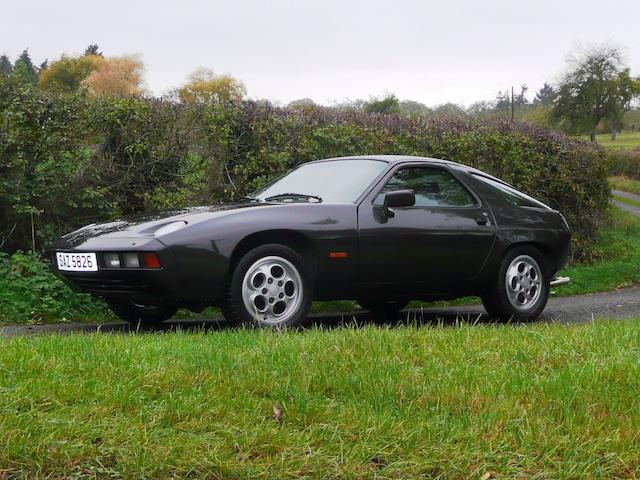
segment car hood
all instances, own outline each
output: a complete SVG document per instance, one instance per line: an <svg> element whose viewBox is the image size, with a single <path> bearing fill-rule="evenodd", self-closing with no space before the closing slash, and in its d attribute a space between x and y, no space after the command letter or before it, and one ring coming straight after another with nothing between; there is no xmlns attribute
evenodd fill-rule
<svg viewBox="0 0 640 480"><path fill-rule="evenodd" d="M254 208L260 208L275 204L247 203L226 204L215 206L205 206L163 211L126 216L116 220L91 224L63 236L60 242L71 247L76 246L91 238L108 238L157 237L162 228L177 222L184 222L185 226L190 226L208 220L230 214L241 209Z"/></svg>

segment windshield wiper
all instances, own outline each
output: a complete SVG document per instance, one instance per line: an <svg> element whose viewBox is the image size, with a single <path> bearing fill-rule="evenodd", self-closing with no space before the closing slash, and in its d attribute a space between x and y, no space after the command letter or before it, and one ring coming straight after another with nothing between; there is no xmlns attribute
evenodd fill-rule
<svg viewBox="0 0 640 480"><path fill-rule="evenodd" d="M260 199L249 195L246 195L242 197L241 196L240 201L258 202L262 202L261 201Z"/></svg>
<svg viewBox="0 0 640 480"><path fill-rule="evenodd" d="M322 202L322 197L307 194L295 193L282 193L276 195L265 198L265 201L286 200L291 199L289 200L294 201L298 199L307 200L307 201L313 199L318 203Z"/></svg>

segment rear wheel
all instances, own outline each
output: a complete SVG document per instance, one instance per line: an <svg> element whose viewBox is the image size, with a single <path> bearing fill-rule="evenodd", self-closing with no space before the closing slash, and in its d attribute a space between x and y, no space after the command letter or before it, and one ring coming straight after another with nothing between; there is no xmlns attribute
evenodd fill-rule
<svg viewBox="0 0 640 480"><path fill-rule="evenodd" d="M113 313L123 320L133 325L151 326L156 325L171 318L177 312L177 307L171 306L142 304L132 301L108 300L107 302Z"/></svg>
<svg viewBox="0 0 640 480"><path fill-rule="evenodd" d="M501 263L496 283L491 290L481 297L484 306L489 315L503 321L529 321L538 317L545 308L549 293L549 278L544 257L536 248L530 246L516 247L509 251Z"/></svg>
<svg viewBox="0 0 640 480"><path fill-rule="evenodd" d="M357 301L363 309L367 310L376 315L389 315L398 313L401 310L406 307L409 302L408 300L380 300L363 299Z"/></svg>
<svg viewBox="0 0 640 480"><path fill-rule="evenodd" d="M313 296L313 287L310 272L303 257L293 249L279 244L266 244L258 247L244 255L235 268L230 280L223 308L224 317L234 322L270 327L292 326L304 322L310 309Z"/></svg>

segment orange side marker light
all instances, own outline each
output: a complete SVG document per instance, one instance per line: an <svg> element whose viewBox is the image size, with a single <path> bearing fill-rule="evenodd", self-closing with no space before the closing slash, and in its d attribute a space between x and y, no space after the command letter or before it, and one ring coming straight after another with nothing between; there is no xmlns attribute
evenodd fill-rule
<svg viewBox="0 0 640 480"><path fill-rule="evenodd" d="M347 252L331 252L330 251L329 256L331 259L348 258L348 256Z"/></svg>

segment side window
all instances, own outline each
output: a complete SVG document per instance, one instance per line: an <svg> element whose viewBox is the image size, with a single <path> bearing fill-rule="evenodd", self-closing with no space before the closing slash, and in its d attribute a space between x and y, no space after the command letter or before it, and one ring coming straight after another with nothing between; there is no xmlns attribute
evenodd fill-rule
<svg viewBox="0 0 640 480"><path fill-rule="evenodd" d="M476 174L473 174L475 178L490 186L495 192L497 194L510 203L515 206L522 206L544 208L549 208L543 203L509 186L485 176Z"/></svg>
<svg viewBox="0 0 640 480"><path fill-rule="evenodd" d="M384 195L388 192L399 190L410 189L414 190L416 198L415 206L427 207L432 206L459 207L472 206L476 204L475 199L464 186L457 181L449 172L438 168L418 167L408 167L398 170L383 188L373 204L382 205L384 201Z"/></svg>

